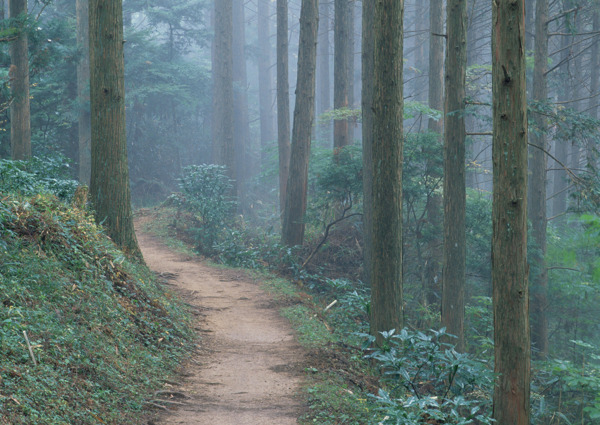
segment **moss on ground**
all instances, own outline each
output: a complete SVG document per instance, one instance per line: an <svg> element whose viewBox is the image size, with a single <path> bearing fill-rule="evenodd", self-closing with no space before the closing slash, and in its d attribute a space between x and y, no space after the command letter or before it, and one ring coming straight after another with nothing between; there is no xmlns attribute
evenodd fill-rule
<svg viewBox="0 0 600 425"><path fill-rule="evenodd" d="M193 333L190 329L191 318L173 294L166 291L145 266L128 260L101 231L87 212L74 206L67 206L51 196L20 198L0 194L0 424L141 424L151 394L161 387L192 348ZM36 365L29 351L24 332L29 340Z"/></svg>

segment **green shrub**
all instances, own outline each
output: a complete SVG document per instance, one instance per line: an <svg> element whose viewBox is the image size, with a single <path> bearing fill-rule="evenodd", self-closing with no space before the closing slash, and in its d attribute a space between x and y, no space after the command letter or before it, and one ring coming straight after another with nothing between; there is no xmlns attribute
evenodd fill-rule
<svg viewBox="0 0 600 425"><path fill-rule="evenodd" d="M69 202L78 186L78 182L72 179L69 174L69 166L66 159L62 156L58 155L53 157L47 157L43 159L36 157L26 161L19 161L0 159L0 193L10 193L19 194L25 196L32 196L41 193L52 194L61 199Z"/></svg>
<svg viewBox="0 0 600 425"><path fill-rule="evenodd" d="M224 240L228 236L226 230L232 226L234 212L236 208L236 203L232 195L233 185L226 173L226 167L212 164L191 165L184 169L184 174L179 183L181 194L175 198L180 208L192 214L197 222L193 231L200 252L210 254L214 252L214 245Z"/></svg>
<svg viewBox="0 0 600 425"><path fill-rule="evenodd" d="M439 331L432 330L427 333L411 331L404 329L397 333L391 331L382 333L385 339L383 346L371 353L368 357L376 361L382 370L386 387L373 397L379 405L383 416L382 424L412 425L423 423L445 423L457 425L478 424L491 424L491 392L493 387L494 375L487 365L476 360L470 355L456 352L450 343L442 342L450 337L443 328ZM375 338L369 335L364 348L373 344Z"/></svg>

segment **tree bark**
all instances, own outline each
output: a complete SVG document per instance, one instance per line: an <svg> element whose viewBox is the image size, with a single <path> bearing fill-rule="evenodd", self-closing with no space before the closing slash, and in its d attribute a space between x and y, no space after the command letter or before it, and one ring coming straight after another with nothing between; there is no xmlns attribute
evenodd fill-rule
<svg viewBox="0 0 600 425"><path fill-rule="evenodd" d="M432 193L428 199L425 207L429 226L435 230L431 232L432 235L427 245L429 254L425 268L423 286L422 303L425 308L431 305L437 304L437 294L441 293L439 288L441 280L441 266L443 259L442 247L443 241L440 235L443 221L442 210L442 197L437 193ZM430 27L429 50L429 70L428 77L429 81L428 100L429 107L442 112L444 105L444 38L440 36L444 31L443 15L444 5L442 0L430 0L429 13ZM438 134L437 143L441 144L441 134L443 130L443 119L436 120L431 117L428 121L428 131ZM430 159L427 163L427 172L431 179L440 180L444 177L437 170L437 165Z"/></svg>
<svg viewBox="0 0 600 425"><path fill-rule="evenodd" d="M362 91L361 100L362 122L363 179L363 264L363 282L371 284L372 222L372 200L373 166L372 154L373 138L373 101L374 51L374 36L372 31L374 18L374 0L362 0L362 53L361 57L362 63Z"/></svg>
<svg viewBox="0 0 600 425"><path fill-rule="evenodd" d="M353 65L354 57L353 53L354 41L352 30L353 26L353 12L354 2L351 0L335 0L335 25L334 38L335 42L334 59L334 108L337 109L350 107L351 90L353 74ZM348 119L338 119L334 121L334 148L336 151L352 143L351 136L352 132Z"/></svg>
<svg viewBox="0 0 600 425"><path fill-rule="evenodd" d="M287 182L289 174L291 145L290 142L290 121L289 98L289 80L288 57L288 5L287 0L277 0L277 109L278 131L279 176L280 208L280 213L283 221L287 188Z"/></svg>
<svg viewBox="0 0 600 425"><path fill-rule="evenodd" d="M403 81L402 77L403 55L403 20L404 4L403 0L377 0L374 6L374 21L372 26L374 35L373 122L373 136L372 153L373 173L371 203L372 209L371 235L372 239L371 266L371 333L381 342L380 332L393 329L400 330L403 324L402 267L402 197L403 125Z"/></svg>
<svg viewBox="0 0 600 425"><path fill-rule="evenodd" d="M597 95L599 91L600 75L599 71L600 65L600 36L596 35L591 48L590 57L590 98L588 104L588 113L592 118L597 119L598 117L598 99ZM597 154L595 150L594 142L590 141L586 147L586 160L587 166L595 168L597 165ZM600 31L600 12L597 6L595 7L593 12L592 25L592 32L597 33Z"/></svg>
<svg viewBox="0 0 600 425"><path fill-rule="evenodd" d="M261 163L265 161L268 147L275 140L274 131L274 118L272 106L273 102L272 90L271 59L270 24L270 17L271 9L269 0L258 0L258 36L259 56L258 61L259 83L260 124L261 138Z"/></svg>
<svg viewBox="0 0 600 425"><path fill-rule="evenodd" d="M10 51L11 63L9 75L12 95L12 102L10 108L11 132L11 157L15 160L25 160L32 157L31 140L30 107L29 94L29 70L28 47L28 37L26 29L27 5L27 0L9 0L9 16L19 20L16 37L10 44Z"/></svg>
<svg viewBox="0 0 600 425"><path fill-rule="evenodd" d="M320 115L331 109L330 63L330 41L329 37L330 29L330 24L331 0L320 0L319 6L320 15L318 41L317 74L317 114ZM325 141L331 144L331 123L327 122L320 125L319 137Z"/></svg>
<svg viewBox="0 0 600 425"><path fill-rule="evenodd" d="M548 333L546 316L548 277L545 260L547 244L546 240L547 224L546 197L547 158L544 152L547 148L545 120L541 114L533 114L533 119L536 129L530 136L532 146L529 151L530 159L530 172L528 208L528 215L532 225L532 236L536 247L529 255L530 264L536 272L531 287L532 330L531 335L534 351L537 357L542 358L546 357L548 353ZM548 49L547 21L548 17L548 0L536 0L536 6L534 63L532 96L534 101L541 102L547 102L547 83L545 74L547 69Z"/></svg>
<svg viewBox="0 0 600 425"><path fill-rule="evenodd" d="M121 0L90 0L89 7L90 63L90 78L92 163L90 189L90 197L95 213L96 222L104 224L108 234L119 247L129 254L142 258L134 231L130 197L130 193L125 121L125 105L123 37L123 17Z"/></svg>
<svg viewBox="0 0 600 425"><path fill-rule="evenodd" d="M497 424L530 425L530 339L528 301L527 230L527 111L525 79L525 53L524 0L498 0L493 2L492 33L493 131L493 206L492 267L496 385L493 398L493 418Z"/></svg>
<svg viewBox="0 0 600 425"><path fill-rule="evenodd" d="M467 0L449 0L447 8L447 41L445 81L446 95L444 112L445 120L444 177L444 244L443 253L442 326L446 327L448 333L457 336L456 349L460 352L464 351L464 298L466 271L466 237L465 216L466 212L465 163L465 95L467 56Z"/></svg>
<svg viewBox="0 0 600 425"><path fill-rule="evenodd" d="M288 246L302 245L305 227L304 218L306 209L307 195L308 166L310 151L312 126L314 115L317 34L319 17L318 12L318 0L302 0L300 23L300 38L298 54L298 76L296 88L296 96L290 162L290 170L288 179L283 217L282 243Z"/></svg>
<svg viewBox="0 0 600 425"><path fill-rule="evenodd" d="M77 67L77 76L78 118L79 173L79 182L89 186L91 173L91 130L89 82L90 77L89 48L89 5L88 0L76 0L76 7L77 29L77 41L80 57Z"/></svg>
<svg viewBox="0 0 600 425"><path fill-rule="evenodd" d="M227 167L228 176L233 180L237 179L235 163L234 118L233 69L233 0L215 0L214 6L215 20L215 32L213 44L214 51L212 67L213 89L213 162ZM237 183L233 192L237 195Z"/></svg>
<svg viewBox="0 0 600 425"><path fill-rule="evenodd" d="M234 160L235 172L234 170L236 193L241 207L243 211L248 203L245 195L246 191L242 187L244 182L248 181L252 164L249 155L250 131L248 114L247 73L245 49L245 25L244 0L233 0L232 21L234 30L232 37L233 65L233 82L234 136L235 156Z"/></svg>

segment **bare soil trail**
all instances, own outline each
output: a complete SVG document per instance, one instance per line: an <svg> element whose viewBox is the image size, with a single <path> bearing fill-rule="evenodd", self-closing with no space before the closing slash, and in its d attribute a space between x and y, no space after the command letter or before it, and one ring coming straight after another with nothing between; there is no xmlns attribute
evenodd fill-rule
<svg viewBox="0 0 600 425"><path fill-rule="evenodd" d="M187 364L181 385L168 386L167 390L183 393L186 399L174 398L173 401L185 403L158 416L156 424L235 425L295 425L302 410L302 404L297 395L302 379L303 350L296 342L290 325L279 314L271 298L254 282L241 272L217 269L204 264L200 260L175 253L155 238L138 230L137 237L147 265L181 290L185 301L194 307L198 316L197 330L201 335L200 350Z"/></svg>

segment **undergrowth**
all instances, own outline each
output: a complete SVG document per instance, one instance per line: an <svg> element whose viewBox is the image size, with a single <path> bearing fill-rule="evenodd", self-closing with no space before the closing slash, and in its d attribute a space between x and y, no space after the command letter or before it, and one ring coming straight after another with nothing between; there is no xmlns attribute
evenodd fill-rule
<svg viewBox="0 0 600 425"><path fill-rule="evenodd" d="M150 394L161 386L191 347L190 318L182 309L173 295L165 291L145 266L129 262L104 234L85 210L64 204L52 195L19 196L2 194L0 198L0 424L139 424Z"/></svg>

